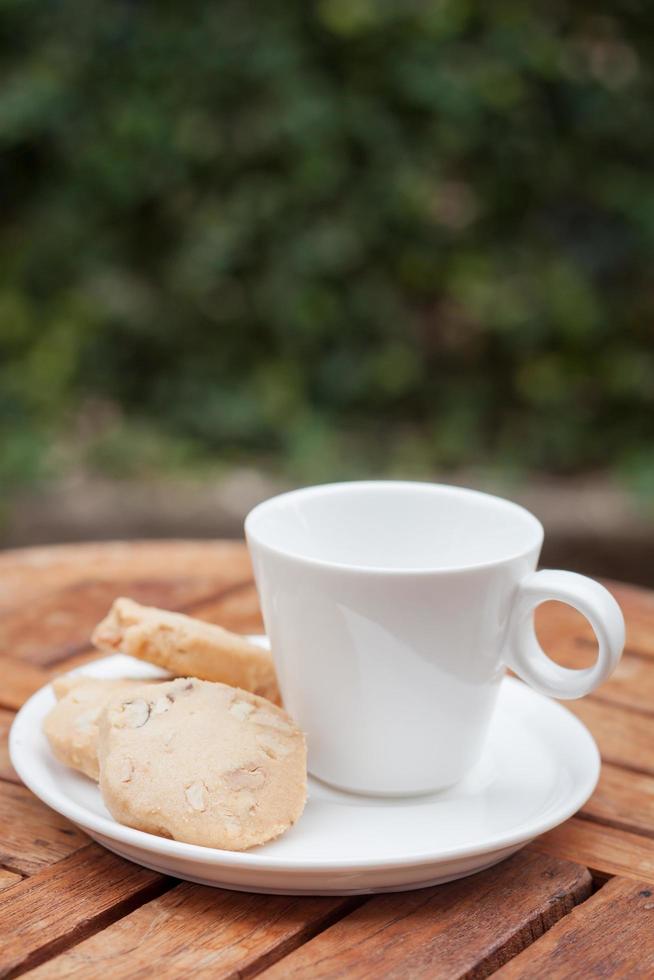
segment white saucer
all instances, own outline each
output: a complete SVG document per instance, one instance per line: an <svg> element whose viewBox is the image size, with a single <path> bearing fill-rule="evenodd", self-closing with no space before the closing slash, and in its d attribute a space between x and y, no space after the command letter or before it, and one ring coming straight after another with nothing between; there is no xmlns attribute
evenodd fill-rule
<svg viewBox="0 0 654 980"><path fill-rule="evenodd" d="M117 824L105 809L96 784L56 762L41 731L43 718L55 701L49 684L31 697L17 715L10 736L11 760L22 781L44 802L87 832L92 838L123 857L166 874L208 885L247 891L292 894L350 894L420 888L460 877L493 865L573 814L592 794L599 775L600 761L597 747L585 727L563 707L535 693L518 681L507 678L503 683L487 747L477 767L457 787L429 796L386 800L345 794L310 778L307 808L296 826L280 839L247 852L229 852L165 839ZM116 655L86 665L80 672L98 677L157 676L163 672L126 656Z"/></svg>

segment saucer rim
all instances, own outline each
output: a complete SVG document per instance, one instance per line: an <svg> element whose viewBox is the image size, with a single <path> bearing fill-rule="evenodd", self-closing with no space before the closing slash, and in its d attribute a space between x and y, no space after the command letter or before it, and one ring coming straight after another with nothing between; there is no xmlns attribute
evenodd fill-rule
<svg viewBox="0 0 654 980"><path fill-rule="evenodd" d="M598 748L590 732L578 718L560 704L531 690L526 684L512 677L505 677L501 684L509 685L524 698L538 703L540 709L557 718L553 725L565 724L573 735L572 744L576 747L574 763L584 778L574 782L571 792L545 819L537 815L524 822L516 829L468 844L430 850L408 857L371 857L336 861L332 858L317 859L280 857L256 851L230 851L168 839L123 825L111 818L96 814L68 796L63 789L53 792L39 780L40 763L30 742L36 727L40 728L51 692L51 683L46 684L31 696L20 709L11 727L9 745L11 762L23 783L44 803L92 836L96 834L145 852L199 864L209 862L215 865L250 872L276 872L289 874L327 871L338 873L399 869L474 857L512 847L519 847L559 825L579 810L592 794L599 780L601 760ZM96 675L94 668L111 669L111 661L117 661L116 668L127 659L138 666L141 675L166 676L165 672L123 654L116 654L92 661L70 672L101 676L113 676L102 672ZM577 761L582 754L578 750L583 742L583 768ZM357 795L344 793L356 801Z"/></svg>

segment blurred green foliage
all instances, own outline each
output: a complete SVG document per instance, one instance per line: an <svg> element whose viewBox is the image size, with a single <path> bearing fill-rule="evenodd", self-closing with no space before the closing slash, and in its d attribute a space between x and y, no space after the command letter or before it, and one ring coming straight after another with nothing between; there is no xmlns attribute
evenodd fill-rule
<svg viewBox="0 0 654 980"><path fill-rule="evenodd" d="M189 0L185 4L105 0L0 0L0 170L3 218L0 234L0 475L5 485L35 478L58 459L53 445L84 446L91 464L118 473L143 466L200 466L205 459L257 458L307 479L365 472L416 472L475 463L566 472L609 465L651 474L654 427L654 14L648 3L499 0L320 0Z"/></svg>

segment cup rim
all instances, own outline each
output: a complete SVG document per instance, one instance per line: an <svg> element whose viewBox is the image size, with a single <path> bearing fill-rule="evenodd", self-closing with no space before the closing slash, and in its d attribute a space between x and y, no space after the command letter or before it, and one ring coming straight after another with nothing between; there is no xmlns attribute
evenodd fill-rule
<svg viewBox="0 0 654 980"><path fill-rule="evenodd" d="M278 557L303 563L314 568L336 571L343 574L389 575L422 577L426 576L447 575L497 567L527 556L535 549L540 550L544 537L544 529L540 520L525 507L498 495L450 484L422 481L398 480L362 480L336 482L307 486L277 494L261 502L249 511L244 522L245 535L249 547L254 545L261 550ZM258 516L286 501L301 497L318 496L327 492L334 493L357 492L376 487L401 488L422 488L426 490L448 491L471 498L482 498L526 518L531 525L534 533L526 546L495 558L483 561L455 563L446 566L406 567L355 564L312 557L293 549L287 549L268 543L255 530L254 525Z"/></svg>

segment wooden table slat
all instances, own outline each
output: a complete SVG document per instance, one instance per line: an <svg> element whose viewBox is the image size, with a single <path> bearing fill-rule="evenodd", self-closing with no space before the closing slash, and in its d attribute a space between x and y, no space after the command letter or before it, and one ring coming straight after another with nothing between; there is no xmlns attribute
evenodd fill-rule
<svg viewBox="0 0 654 980"><path fill-rule="evenodd" d="M237 633L263 633L264 629L257 592L253 582L230 590L222 596L209 602L203 602L194 607L192 615L202 620L218 624Z"/></svg>
<svg viewBox="0 0 654 980"><path fill-rule="evenodd" d="M539 607L536 613L538 635L544 647L558 658L562 650L566 651L563 655L575 656L573 652L576 646L576 657L592 658L597 645L592 629L583 616L571 607L559 602L548 602ZM605 582L621 606L626 622L626 639L625 648L628 653L654 659L654 594L650 591L614 582Z"/></svg>
<svg viewBox="0 0 654 980"><path fill-rule="evenodd" d="M0 869L0 891L5 889L23 880L21 875L2 869Z"/></svg>
<svg viewBox="0 0 654 980"><path fill-rule="evenodd" d="M102 658L107 655L93 648L89 647L77 653L66 657L54 665L51 669L51 675L52 679L66 674L75 669L82 667L96 660Z"/></svg>
<svg viewBox="0 0 654 980"><path fill-rule="evenodd" d="M0 555L0 653L42 665L49 665L87 649L93 627L105 614L116 596L125 594L146 604L191 612L196 605L214 602L237 586L246 588L251 581L251 567L246 550L237 542L142 542L137 544L111 543L47 549L32 549Z"/></svg>
<svg viewBox="0 0 654 980"><path fill-rule="evenodd" d="M609 704L618 705L641 712L650 718L654 719L654 666L651 661L644 658L624 654L614 673L610 679L604 683L592 697Z"/></svg>
<svg viewBox="0 0 654 980"><path fill-rule="evenodd" d="M29 977L86 979L94 963L101 962L112 978L149 978L156 971L157 978L175 978L200 975L221 978L252 975L293 949L352 908L360 900L340 897L328 898L256 895L222 890L184 883L149 902L102 931L29 973Z"/></svg>
<svg viewBox="0 0 654 980"><path fill-rule="evenodd" d="M67 945L77 942L130 911L139 903L161 893L169 884L169 879L117 857L96 844L90 844L56 864L0 893L0 976L11 976L32 966L57 953Z"/></svg>
<svg viewBox="0 0 654 980"><path fill-rule="evenodd" d="M654 839L598 824L593 821L575 817L537 839L531 846L538 851L581 863L591 869L598 877L621 876L646 880L654 883Z"/></svg>
<svg viewBox="0 0 654 980"><path fill-rule="evenodd" d="M12 710L18 710L27 699L50 679L49 674L41 668L24 661L14 659L0 654L0 707Z"/></svg>
<svg viewBox="0 0 654 980"><path fill-rule="evenodd" d="M184 602L200 600L220 588L226 577L230 582L251 577L251 563L242 541L186 539L160 539L155 540L110 541L41 546L0 551L0 610L19 610L32 600L82 582L111 582L117 588L126 583L145 581L159 582L163 592L171 581L184 583Z"/></svg>
<svg viewBox="0 0 654 980"><path fill-rule="evenodd" d="M598 744L603 760L612 764L654 775L654 719L621 706L608 704L592 698L584 698L574 701L561 702L565 708L571 711L589 728Z"/></svg>
<svg viewBox="0 0 654 980"><path fill-rule="evenodd" d="M611 678L599 688L596 695L591 695L591 699L597 698L603 702L633 708L646 714L654 715L654 616L640 612L641 619L638 634L638 641L629 646L630 632L641 599L638 593L626 602L625 597L630 595L629 589L622 589L622 597L626 615L627 631L627 645L620 663ZM548 653L558 662L569 668L584 668L594 662L597 645L590 625L577 611L561 603L547 602L537 609L535 619L539 640Z"/></svg>
<svg viewBox="0 0 654 980"><path fill-rule="evenodd" d="M508 960L590 894L592 881L586 869L567 862L548 860L534 853L521 852L504 863L478 875L433 888L406 893L377 896L262 974L268 980L294 978L367 978L372 976L424 978L484 977Z"/></svg>
<svg viewBox="0 0 654 980"><path fill-rule="evenodd" d="M624 653L613 675L592 694L588 696L590 700L638 711L651 719L654 715L654 665L651 660L645 658ZM561 643L557 648L557 661L570 668L579 668L588 666L589 658L585 649Z"/></svg>
<svg viewBox="0 0 654 980"><path fill-rule="evenodd" d="M0 781L0 865L11 871L31 875L56 862L82 847L88 842L88 838L67 820L46 806L22 785Z"/></svg>
<svg viewBox="0 0 654 980"><path fill-rule="evenodd" d="M616 598L622 609L626 624L626 648L630 651L654 660L654 591L645 588L614 581L605 581L605 584Z"/></svg>
<svg viewBox="0 0 654 980"><path fill-rule="evenodd" d="M583 815L590 817L599 823L644 835L654 838L654 777L629 771L605 763L602 768L598 786L592 797L584 806L582 810Z"/></svg>
<svg viewBox="0 0 654 980"><path fill-rule="evenodd" d="M595 977L644 978L654 976L654 890L651 885L615 877L590 899L556 924L553 928L495 974L498 980L531 980L536 977L546 977L550 980L568 980L572 977L586 978Z"/></svg>
<svg viewBox="0 0 654 980"><path fill-rule="evenodd" d="M654 715L654 665L650 659L625 652L612 676L594 693L588 696L592 700L636 710L650 716ZM554 657L556 661L566 667L577 669L586 667L593 663L595 658L588 646L579 643L575 637L561 636L557 642L548 644L547 649Z"/></svg>

